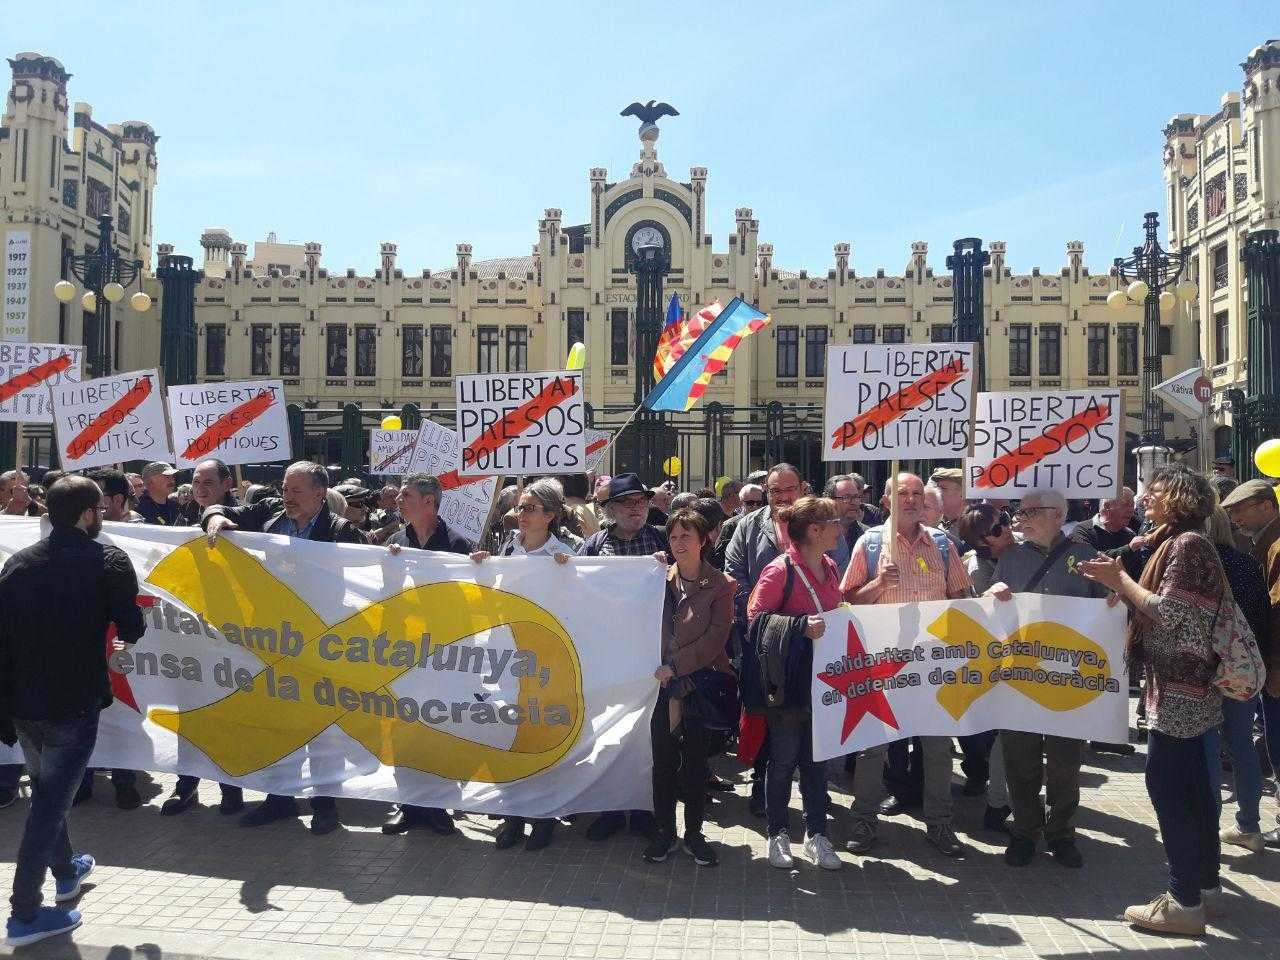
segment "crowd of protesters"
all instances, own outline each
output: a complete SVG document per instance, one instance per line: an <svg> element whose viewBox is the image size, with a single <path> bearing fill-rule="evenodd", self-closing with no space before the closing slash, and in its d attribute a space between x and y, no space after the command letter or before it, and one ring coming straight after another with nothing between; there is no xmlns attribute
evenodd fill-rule
<svg viewBox="0 0 1280 960"><path fill-rule="evenodd" d="M893 604L1020 593L1103 599L1129 608L1127 659L1140 696L1140 734L1148 739L1146 779L1169 865L1168 892L1125 913L1129 921L1148 929L1195 934L1225 905L1218 879L1220 843L1257 853L1280 844L1280 828L1264 829L1261 806L1280 764L1280 513L1274 488L1260 479L1237 484L1224 463L1209 477L1177 465L1159 469L1138 500L1128 488L1103 503L1070 503L1053 490L1028 490L1019 502L966 501L961 470L892 476L879 497L857 473L830 477L819 491L789 463L685 493L669 483L650 489L634 474L533 479L502 489L482 542L473 545L450 530L440 515L443 491L438 478L420 474L374 490L353 479L332 485L329 469L307 461L290 464L275 486L239 483L228 465L210 458L175 490L176 469L149 463L137 474L104 469L85 477L49 471L36 484L20 469L0 474L0 515L49 518L48 536L9 558L0 574L0 740L21 742L32 787L6 933L12 946L34 942L80 923L70 908L95 861L71 847L68 810L92 797L95 771L87 770L100 710L111 702L103 637L114 629L117 648L143 636L137 580L127 555L98 538L103 522L201 527L212 545L224 531L260 532L320 541L468 555L476 565L500 558L634 557L666 567L657 703L651 718L653 811L607 811L592 818L585 836L599 842L628 827L648 840L641 857L656 864L682 849L700 866L715 866L719 855L702 831L712 797L735 789L710 768L715 755L733 750L749 770L748 811L763 821L770 866L792 868L792 784L798 773L804 858L819 869L838 870L846 863L832 841L828 765L813 759L809 685L814 641L825 633L824 614L843 604ZM958 740L964 797L986 797L981 829L1002 835L1010 868L1030 867L1042 844L1061 867L1078 870L1086 862L1075 833L1085 744L1075 738L990 730ZM872 748L845 759L854 797L850 816L836 826L847 854L875 856L879 818L919 809L926 842L942 856L963 858L968 850L954 829L953 744L947 737L921 737ZM1216 685L1222 625L1237 605L1269 669L1266 690L1245 700L1224 697ZM218 810L251 828L300 815L297 799L271 794L246 811L242 788L224 783ZM496 847L538 850L552 843L558 821L507 816L493 826ZM453 834L455 812L401 804L390 807L382 831L392 835L420 829ZM158 813L175 817L198 803L198 778L181 775ZM334 798L310 797L311 833L328 834L342 825ZM1218 828L1224 755L1234 775L1236 814L1232 826ZM132 770L110 772L118 808L143 806ZM23 767L0 765L0 809L16 804ZM57 907L41 906L45 870L54 873ZM1134 751L1129 744L1092 744L1094 750Z"/></svg>

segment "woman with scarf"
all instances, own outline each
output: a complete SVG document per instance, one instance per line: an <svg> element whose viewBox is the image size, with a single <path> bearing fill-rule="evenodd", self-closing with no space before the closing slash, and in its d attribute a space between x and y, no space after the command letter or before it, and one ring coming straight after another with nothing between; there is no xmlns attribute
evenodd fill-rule
<svg viewBox="0 0 1280 960"><path fill-rule="evenodd" d="M1213 640L1216 617L1234 615L1223 607L1230 597L1215 546L1202 532L1217 500L1208 479L1177 464L1156 470L1146 491L1148 518L1152 525L1143 545L1154 551L1137 582L1125 570L1120 560L1103 555L1078 565L1084 575L1118 592L1131 609L1126 655L1134 668L1141 665L1145 672L1145 700L1150 731L1145 778L1169 864L1169 890L1148 904L1128 907L1124 918L1137 927L1160 932L1197 936L1205 931L1206 899L1212 910L1220 905L1218 808L1214 785L1210 781L1208 756L1218 748L1218 729L1223 722L1222 697L1213 683L1219 661Z"/></svg>

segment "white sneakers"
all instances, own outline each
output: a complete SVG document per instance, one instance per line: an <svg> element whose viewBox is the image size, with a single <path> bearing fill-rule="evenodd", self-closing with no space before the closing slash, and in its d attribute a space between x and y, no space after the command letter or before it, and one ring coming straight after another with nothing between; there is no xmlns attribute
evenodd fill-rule
<svg viewBox="0 0 1280 960"><path fill-rule="evenodd" d="M771 866L782 869L791 869L794 865L794 861L791 853L789 837L785 834L778 834L769 838L768 847L768 858Z"/></svg>
<svg viewBox="0 0 1280 960"><path fill-rule="evenodd" d="M804 847L806 855L815 866L828 870L837 870L842 868L843 863L836 854L828 838L824 835L817 835L807 837Z"/></svg>
<svg viewBox="0 0 1280 960"><path fill-rule="evenodd" d="M1237 825L1220 830L1220 843L1240 847L1254 853L1261 853L1264 849L1264 839L1261 832L1247 832L1240 830Z"/></svg>

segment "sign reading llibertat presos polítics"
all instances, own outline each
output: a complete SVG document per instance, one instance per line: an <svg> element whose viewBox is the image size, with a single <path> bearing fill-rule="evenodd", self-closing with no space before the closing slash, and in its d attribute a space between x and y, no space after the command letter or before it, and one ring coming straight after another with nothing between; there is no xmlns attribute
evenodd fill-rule
<svg viewBox="0 0 1280 960"><path fill-rule="evenodd" d="M459 475L465 476L573 474L586 471L585 415L581 371L468 375L455 378L460 454Z"/></svg>
<svg viewBox="0 0 1280 960"><path fill-rule="evenodd" d="M1117 495L1122 481L1121 461L1124 445L1122 389L1010 392L986 392L978 394L974 424L974 453L965 463L966 490L970 498L1019 499L1032 490L1054 490L1074 499L1108 499Z"/></svg>
<svg viewBox="0 0 1280 960"><path fill-rule="evenodd" d="M828 347L823 437L823 459L828 461L960 458L970 453L974 383L972 344L932 343L924 344L871 344Z"/></svg>
<svg viewBox="0 0 1280 960"><path fill-rule="evenodd" d="M60 464L64 470L71 471L134 460L149 461L169 461L171 454L157 370L149 369L74 383L65 383L51 388L54 428Z"/></svg>

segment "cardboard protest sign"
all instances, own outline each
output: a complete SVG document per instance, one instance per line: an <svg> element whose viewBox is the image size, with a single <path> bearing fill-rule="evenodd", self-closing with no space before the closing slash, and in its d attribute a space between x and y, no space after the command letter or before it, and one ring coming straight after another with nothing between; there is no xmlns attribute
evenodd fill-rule
<svg viewBox="0 0 1280 960"><path fill-rule="evenodd" d="M478 544L483 534L498 482L498 477L461 477L458 472L460 453L458 434L451 429L424 419L422 423L406 474L424 473L438 477L444 490L438 512L448 528L474 545Z"/></svg>
<svg viewBox="0 0 1280 960"><path fill-rule="evenodd" d="M1119 388L1037 392L995 392L978 394L974 425L974 450L965 467L967 495L972 498L1018 499L1031 490L1053 489L1072 499L1105 499L1117 496L1122 479L1121 461L1124 449L1123 394Z"/></svg>
<svg viewBox="0 0 1280 960"><path fill-rule="evenodd" d="M821 615L827 625L823 637L814 643L812 687L813 758L823 760L913 736L961 736L993 729L1016 730L1108 742L1124 741L1128 723L1128 678L1124 660L1126 616L1123 606L1109 608L1104 600L1017 593L1010 602L987 598L900 604L845 605Z"/></svg>
<svg viewBox="0 0 1280 960"><path fill-rule="evenodd" d="M69 471L133 460L150 461L168 461L172 458L164 410L159 393L157 370L150 369L74 383L66 383L52 388L52 408L58 453L62 468Z"/></svg>
<svg viewBox="0 0 1280 960"><path fill-rule="evenodd" d="M0 343L0 422L52 423L50 386L81 381L84 350L82 346L55 344L33 344L5 341Z"/></svg>
<svg viewBox="0 0 1280 960"><path fill-rule="evenodd" d="M419 430L393 430L373 429L370 434L370 448L369 455L370 473L374 475L404 475L408 473L419 434Z"/></svg>
<svg viewBox="0 0 1280 960"><path fill-rule="evenodd" d="M974 382L972 344L932 343L924 344L871 344L828 347L824 421L824 461L858 460L935 459L966 456L970 450Z"/></svg>
<svg viewBox="0 0 1280 960"><path fill-rule="evenodd" d="M257 380L171 386L168 390L168 407L178 467L191 467L205 458L215 457L230 465L286 461L292 459L283 380Z"/></svg>
<svg viewBox="0 0 1280 960"><path fill-rule="evenodd" d="M585 417L581 371L539 373L467 375L454 378L461 449L460 476L584 473L586 467Z"/></svg>
<svg viewBox="0 0 1280 960"><path fill-rule="evenodd" d="M612 432L587 428L584 433L587 459L586 458L585 472L599 472L602 468L608 445L612 437Z"/></svg>

